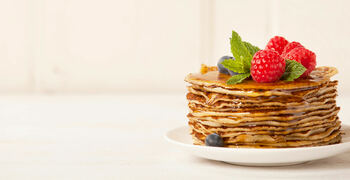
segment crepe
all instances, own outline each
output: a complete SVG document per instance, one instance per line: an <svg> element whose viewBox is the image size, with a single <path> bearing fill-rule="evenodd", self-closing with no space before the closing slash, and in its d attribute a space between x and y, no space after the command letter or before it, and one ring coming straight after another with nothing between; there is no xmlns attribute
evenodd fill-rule
<svg viewBox="0 0 350 180"><path fill-rule="evenodd" d="M190 129L194 144L199 145L204 145L206 136L213 133L219 134L223 139L226 147L274 148L303 147L306 146L317 146L338 143L341 141L341 122L337 114L340 109L336 103L337 89L338 81L333 81L329 79L337 73L337 69L332 67L318 67L311 73L309 78L296 80L292 82L280 81L273 83L257 83L252 80L246 80L240 84L228 85L225 83L230 76L218 72L216 67L211 67L203 66L202 73L194 74L189 74L185 79L190 85L186 97L188 101L189 112L188 116Z"/></svg>

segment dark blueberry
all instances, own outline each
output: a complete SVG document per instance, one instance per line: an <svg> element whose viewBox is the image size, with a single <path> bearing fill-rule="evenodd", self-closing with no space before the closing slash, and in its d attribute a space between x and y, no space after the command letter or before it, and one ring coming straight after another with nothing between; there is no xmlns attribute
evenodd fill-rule
<svg viewBox="0 0 350 180"><path fill-rule="evenodd" d="M224 56L220 58L217 64L218 69L220 73L222 73L230 75L229 70L224 67L221 63L226 59L235 59L232 57L228 56Z"/></svg>
<svg viewBox="0 0 350 180"><path fill-rule="evenodd" d="M205 144L208 146L223 147L224 145L223 139L220 137L221 136L215 133L208 135L205 140Z"/></svg>
<svg viewBox="0 0 350 180"><path fill-rule="evenodd" d="M226 59L233 59L233 60L236 58L229 56L224 56L220 58L217 64L219 72L222 73L227 74L233 76L233 75L237 75L239 73L234 72L230 70L229 70L222 65L221 63Z"/></svg>

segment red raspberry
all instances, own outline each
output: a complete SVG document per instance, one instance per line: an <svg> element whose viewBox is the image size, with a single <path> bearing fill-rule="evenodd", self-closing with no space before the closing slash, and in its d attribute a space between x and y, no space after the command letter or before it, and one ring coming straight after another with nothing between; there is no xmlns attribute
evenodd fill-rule
<svg viewBox="0 0 350 180"><path fill-rule="evenodd" d="M283 53L282 51L281 57L283 58L293 49L299 47L304 47L298 42L293 41L293 42L288 43L284 48Z"/></svg>
<svg viewBox="0 0 350 180"><path fill-rule="evenodd" d="M288 41L284 38L280 36L276 36L272 38L271 38L266 46L265 50L266 49L272 49L278 52L278 54L282 54L283 51L285 46L288 44Z"/></svg>
<svg viewBox="0 0 350 180"><path fill-rule="evenodd" d="M316 57L315 53L303 47L300 47L293 49L285 56L285 60L286 59L294 60L300 63L307 69L303 74L301 77L306 77L315 69L316 65Z"/></svg>
<svg viewBox="0 0 350 180"><path fill-rule="evenodd" d="M251 73L253 80L260 83L269 82L273 82L279 80L282 75L285 71L285 60L282 58L280 56L276 51L269 49L264 49L266 50L261 50L255 53L252 60L251 65Z"/></svg>

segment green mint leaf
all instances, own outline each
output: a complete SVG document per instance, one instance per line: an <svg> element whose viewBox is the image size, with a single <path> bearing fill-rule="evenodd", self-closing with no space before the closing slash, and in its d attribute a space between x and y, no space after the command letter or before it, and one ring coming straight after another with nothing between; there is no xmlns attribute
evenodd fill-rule
<svg viewBox="0 0 350 180"><path fill-rule="evenodd" d="M251 55L254 56L255 53L260 50L257 46L255 46L248 42L244 41L243 42L243 43L248 50Z"/></svg>
<svg viewBox="0 0 350 180"><path fill-rule="evenodd" d="M296 61L292 60L290 60L286 59L286 64L285 71L281 78L283 80L288 81L292 81L300 77L306 70L306 68L300 63Z"/></svg>
<svg viewBox="0 0 350 180"><path fill-rule="evenodd" d="M236 60L243 62L244 67L245 71L249 72L251 64L252 56L247 48L242 41L240 36L239 36L237 32L233 31L232 32L232 36L230 39L231 47L231 51Z"/></svg>
<svg viewBox="0 0 350 180"><path fill-rule="evenodd" d="M239 73L249 73L249 71L246 71L248 70L244 68L244 64L242 60L225 59L221 64L226 68L234 72Z"/></svg>
<svg viewBox="0 0 350 180"><path fill-rule="evenodd" d="M233 76L229 79L228 79L226 83L229 85L238 84L236 83L241 83L242 81L250 76L250 73L245 73L243 74L238 74Z"/></svg>

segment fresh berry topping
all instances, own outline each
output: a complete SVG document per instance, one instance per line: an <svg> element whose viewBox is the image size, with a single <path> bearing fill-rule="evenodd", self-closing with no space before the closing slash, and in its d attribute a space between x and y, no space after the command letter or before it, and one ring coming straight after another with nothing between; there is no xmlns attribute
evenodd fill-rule
<svg viewBox="0 0 350 180"><path fill-rule="evenodd" d="M292 49L300 47L304 47L298 42L293 41L293 42L288 43L284 48L283 53L282 51L281 57L284 58Z"/></svg>
<svg viewBox="0 0 350 180"><path fill-rule="evenodd" d="M236 75L239 73L234 72L230 70L229 70L222 65L221 63L226 59L233 59L233 60L236 58L229 56L224 56L220 58L217 64L218 69L220 73L228 74L229 75L234 76L232 75Z"/></svg>
<svg viewBox="0 0 350 180"><path fill-rule="evenodd" d="M205 140L205 144L208 146L210 146L223 147L224 145L223 138L222 140L221 136L215 133L208 135Z"/></svg>
<svg viewBox="0 0 350 180"><path fill-rule="evenodd" d="M251 64L251 74L254 81L261 83L274 82L280 79L284 72L286 63L284 59L280 57L280 56L276 51L269 49L264 49L266 50L261 50L256 53L253 57Z"/></svg>
<svg viewBox="0 0 350 180"><path fill-rule="evenodd" d="M288 43L288 41L284 38L280 36L276 36L272 38L271 38L266 46L266 49L270 49L274 50L278 52L278 54L282 54L283 51L285 47Z"/></svg>
<svg viewBox="0 0 350 180"><path fill-rule="evenodd" d="M307 70L300 76L302 77L306 77L315 69L316 65L316 57L315 53L303 47L300 47L293 49L285 56L285 60L286 59L294 60L302 64Z"/></svg>

